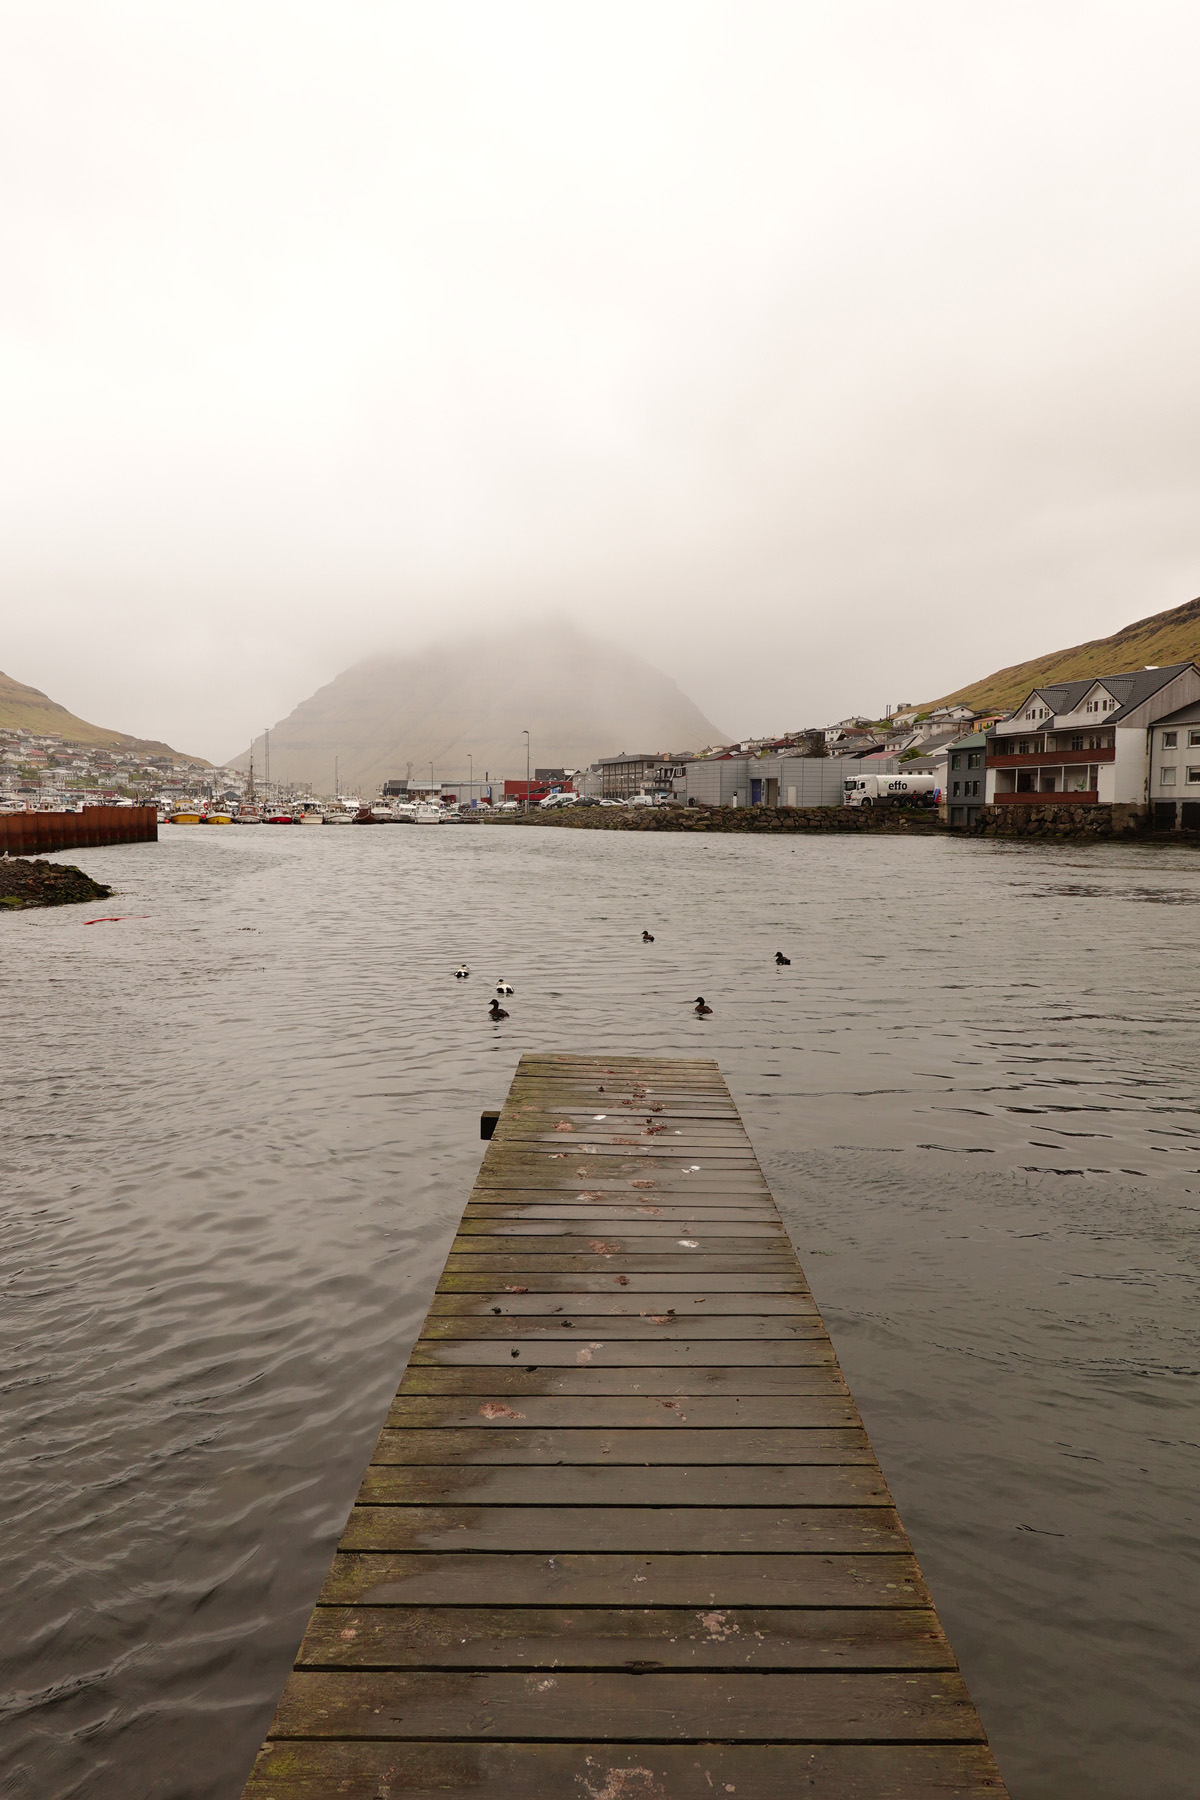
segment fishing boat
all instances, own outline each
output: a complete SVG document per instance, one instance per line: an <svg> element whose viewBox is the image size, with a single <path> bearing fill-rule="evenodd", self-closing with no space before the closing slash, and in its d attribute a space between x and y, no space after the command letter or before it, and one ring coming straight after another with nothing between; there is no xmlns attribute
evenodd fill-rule
<svg viewBox="0 0 1200 1800"><path fill-rule="evenodd" d="M301 802L294 816L296 822L302 825L315 826L321 825L326 821L323 810L318 802L312 799L308 799Z"/></svg>
<svg viewBox="0 0 1200 1800"><path fill-rule="evenodd" d="M200 817L200 823L211 825L232 825L234 816L230 812L220 808L205 810Z"/></svg>
<svg viewBox="0 0 1200 1800"><path fill-rule="evenodd" d="M261 824L263 820L263 811L255 802L250 802L239 807L234 819L234 824Z"/></svg>
<svg viewBox="0 0 1200 1800"><path fill-rule="evenodd" d="M197 825L201 823L201 814L198 809L194 810L181 808L171 813L169 823L176 825Z"/></svg>
<svg viewBox="0 0 1200 1800"><path fill-rule="evenodd" d="M441 807L431 802L422 802L416 805L413 814L416 824L439 824L445 821L446 815Z"/></svg>
<svg viewBox="0 0 1200 1800"><path fill-rule="evenodd" d="M357 805L338 800L324 809L324 824L331 825L349 824L354 822L358 809Z"/></svg>
<svg viewBox="0 0 1200 1800"><path fill-rule="evenodd" d="M277 804L268 805L265 815L265 823L273 825L290 825L296 822L291 811Z"/></svg>

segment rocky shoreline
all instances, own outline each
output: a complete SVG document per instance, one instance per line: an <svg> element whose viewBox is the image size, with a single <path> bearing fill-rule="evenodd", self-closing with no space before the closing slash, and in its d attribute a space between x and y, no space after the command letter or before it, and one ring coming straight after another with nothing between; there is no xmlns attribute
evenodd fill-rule
<svg viewBox="0 0 1200 1800"><path fill-rule="evenodd" d="M0 908L11 910L89 902L109 897L113 889L93 880L77 867L33 859L0 857Z"/></svg>

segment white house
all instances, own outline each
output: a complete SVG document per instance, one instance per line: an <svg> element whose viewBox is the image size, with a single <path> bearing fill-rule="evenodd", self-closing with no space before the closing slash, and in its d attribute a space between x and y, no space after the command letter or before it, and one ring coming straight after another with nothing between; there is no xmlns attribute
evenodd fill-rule
<svg viewBox="0 0 1200 1800"><path fill-rule="evenodd" d="M1035 689L1010 717L997 722L987 734L986 799L993 805L1038 803L1055 794L1077 804L1150 804L1152 759L1161 762L1155 734L1167 717L1200 703L1200 666L1188 662L1160 668L1145 668L1102 677L1050 684ZM1182 754L1175 763L1177 783L1188 779L1177 772L1190 766ZM1186 734L1191 728L1182 724L1175 729Z"/></svg>

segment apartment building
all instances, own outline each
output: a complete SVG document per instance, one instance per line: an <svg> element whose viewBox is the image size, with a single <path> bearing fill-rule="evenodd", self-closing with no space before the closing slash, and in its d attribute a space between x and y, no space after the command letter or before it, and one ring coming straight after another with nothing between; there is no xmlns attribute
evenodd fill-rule
<svg viewBox="0 0 1200 1800"><path fill-rule="evenodd" d="M1034 690L1010 717L994 724L986 735L986 801L997 806L1043 803L1052 795L1076 804L1148 805L1152 798L1152 758L1161 771L1174 767L1174 786L1186 785L1187 755L1178 753L1182 735L1193 729L1186 721L1168 727L1167 719L1200 707L1200 666L1188 662L1042 686ZM1175 764L1165 760L1160 737L1164 729L1177 735ZM1200 753L1192 761L1200 767Z"/></svg>

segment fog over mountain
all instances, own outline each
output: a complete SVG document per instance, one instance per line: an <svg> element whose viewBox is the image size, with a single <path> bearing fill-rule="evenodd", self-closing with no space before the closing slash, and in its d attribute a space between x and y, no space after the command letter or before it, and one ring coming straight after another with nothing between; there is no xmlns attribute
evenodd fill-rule
<svg viewBox="0 0 1200 1800"><path fill-rule="evenodd" d="M733 733L754 735L957 687L979 672L1103 634L1199 590L1200 140L1194 121L1200 9L1170 0L968 6L959 1L609 0L602 6L535 0L210 1L205 5L9 0L0 9L0 214L9 276L0 292L0 593L4 593L4 664L78 714L218 756L365 654L564 615L646 650Z"/></svg>
<svg viewBox="0 0 1200 1800"><path fill-rule="evenodd" d="M410 653L371 656L343 672L270 730L271 779L312 785L317 792L332 791L336 756L342 789L374 790L386 778L404 776L410 764L415 779L428 778L466 780L471 755L476 781L525 775L525 728L530 732L532 766L586 766L602 753L693 749L723 740L725 734L660 670L619 644L599 641L567 623L488 638L474 635ZM265 747L261 737L255 743L256 774L265 772ZM232 759L233 766L246 767L248 751Z"/></svg>

